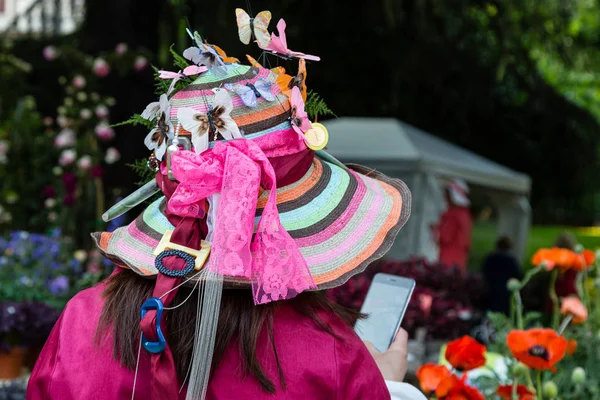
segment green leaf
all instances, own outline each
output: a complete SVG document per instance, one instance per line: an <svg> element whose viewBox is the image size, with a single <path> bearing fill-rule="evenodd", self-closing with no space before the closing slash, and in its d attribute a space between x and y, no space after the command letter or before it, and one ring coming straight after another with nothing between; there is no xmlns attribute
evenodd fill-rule
<svg viewBox="0 0 600 400"><path fill-rule="evenodd" d="M155 123L154 121L143 118L142 116L138 114L134 114L132 117L125 121L111 125L111 127L117 127L127 125L143 125L149 129L153 129L155 127Z"/></svg>
<svg viewBox="0 0 600 400"><path fill-rule="evenodd" d="M308 91L307 98L305 104L305 109L308 115L311 120L316 120L320 116L337 116L330 110L325 102L318 94L313 91Z"/></svg>
<svg viewBox="0 0 600 400"><path fill-rule="evenodd" d="M172 46L168 49L173 57L174 61L174 65L176 65L179 69L183 70L184 69L190 65L188 61L174 50L174 45L170 45Z"/></svg>
<svg viewBox="0 0 600 400"><path fill-rule="evenodd" d="M140 186L145 184L151 180L154 179L156 172L149 168L146 159L140 159L131 164L125 164L131 168L137 173L140 178L140 181L136 183Z"/></svg>

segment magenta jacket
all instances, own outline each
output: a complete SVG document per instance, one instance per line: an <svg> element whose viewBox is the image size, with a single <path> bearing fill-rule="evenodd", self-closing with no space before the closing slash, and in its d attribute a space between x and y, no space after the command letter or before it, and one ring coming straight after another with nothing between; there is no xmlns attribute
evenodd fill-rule
<svg viewBox="0 0 600 400"><path fill-rule="evenodd" d="M340 337L341 341L321 330L310 320L302 316L286 305L282 305L276 313L274 321L275 343L285 377L287 389L282 389L279 385L277 369L272 349L268 344L266 331L260 335L257 354L266 374L278 385L276 394L270 395L263 391L257 381L251 377L244 379L241 373L241 361L235 344L228 347L209 384L207 399L242 399L246 400L263 399L309 399L313 400L390 399L388 388L372 357L356 334L335 315L323 313L323 317ZM82 291L70 301L54 328L38 360L30 379L27 394L27 400L100 400L131 400L134 373L124 368L113 358L112 335L99 346L93 342L103 302L101 295L105 285L101 285ZM135 399L149 399L150 366L148 354L143 349L136 387ZM184 389L179 399L186 398Z"/></svg>

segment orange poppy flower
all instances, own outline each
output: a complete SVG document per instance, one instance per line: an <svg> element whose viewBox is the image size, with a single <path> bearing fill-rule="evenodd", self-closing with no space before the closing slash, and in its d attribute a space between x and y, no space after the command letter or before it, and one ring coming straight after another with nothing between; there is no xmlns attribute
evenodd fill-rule
<svg viewBox="0 0 600 400"><path fill-rule="evenodd" d="M571 356L576 352L577 348L578 345L576 340L568 340L567 345L566 353L570 356Z"/></svg>
<svg viewBox="0 0 600 400"><path fill-rule="evenodd" d="M446 366L429 363L422 366L417 370L416 375L419 381L422 391L426 394L434 393L439 388L440 384L452 375Z"/></svg>
<svg viewBox="0 0 600 400"><path fill-rule="evenodd" d="M552 329L541 328L526 330L514 330L509 333L507 337L507 344L514 357L529 367L539 370L554 370L553 366L564 357L567 347L567 340Z"/></svg>
<svg viewBox="0 0 600 400"><path fill-rule="evenodd" d="M531 262L533 266L540 267L543 263L548 271L553 269L555 265L555 261L551 258L554 258L550 249L539 249L533 256Z"/></svg>
<svg viewBox="0 0 600 400"><path fill-rule="evenodd" d="M562 300L561 308L560 310L562 314L567 315L573 315L573 320L571 321L575 324L583 324L587 320L588 316L588 310L578 298L574 297L567 297Z"/></svg>
<svg viewBox="0 0 600 400"><path fill-rule="evenodd" d="M453 385L445 396L437 396L441 399L446 400L485 400L485 398L481 392L475 388L465 384L466 375L465 374L461 380L456 379Z"/></svg>
<svg viewBox="0 0 600 400"><path fill-rule="evenodd" d="M462 371L468 371L485 365L486 360L484 354L486 351L486 347L469 336L465 336L448 344L445 354L447 360L455 369Z"/></svg>
<svg viewBox="0 0 600 400"><path fill-rule="evenodd" d="M522 385L518 385L517 390L518 400L536 400L534 393L529 390L526 386ZM512 385L502 385L497 388L497 393L500 398L507 400L512 400Z"/></svg>
<svg viewBox="0 0 600 400"><path fill-rule="evenodd" d="M593 251L585 249L582 253L582 255L585 261L587 266L588 266L592 265L595 261L595 254Z"/></svg>
<svg viewBox="0 0 600 400"><path fill-rule="evenodd" d="M595 260L595 255L592 251L588 250L583 250L582 254L576 254L573 264L573 268L579 271L581 271L585 269L593 264Z"/></svg>

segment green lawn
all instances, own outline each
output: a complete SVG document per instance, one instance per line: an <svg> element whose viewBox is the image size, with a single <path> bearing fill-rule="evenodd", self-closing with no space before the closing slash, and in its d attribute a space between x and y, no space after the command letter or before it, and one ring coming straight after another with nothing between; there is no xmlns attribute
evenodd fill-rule
<svg viewBox="0 0 600 400"><path fill-rule="evenodd" d="M558 226L533 226L531 229L526 250L525 267L527 267L529 261L536 250L542 247L548 247L552 246L557 236L562 232L567 231L575 235L580 243L585 247L594 250L600 247L600 228L597 227L589 228ZM488 222L476 222L473 229L472 249L469 264L473 270L479 270L484 257L495 247L496 235L496 229L495 224Z"/></svg>

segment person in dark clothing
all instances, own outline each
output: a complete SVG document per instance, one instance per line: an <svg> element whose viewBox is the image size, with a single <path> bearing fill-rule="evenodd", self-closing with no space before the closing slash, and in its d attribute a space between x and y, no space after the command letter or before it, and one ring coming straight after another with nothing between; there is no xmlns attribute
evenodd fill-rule
<svg viewBox="0 0 600 400"><path fill-rule="evenodd" d="M487 290L488 306L488 311L501 312L508 315L510 308L510 293L507 287L507 283L511 278L522 279L522 275L520 267L516 259L510 252L512 245L511 239L505 236L501 236L496 243L496 250L487 256L483 264L482 269Z"/></svg>

